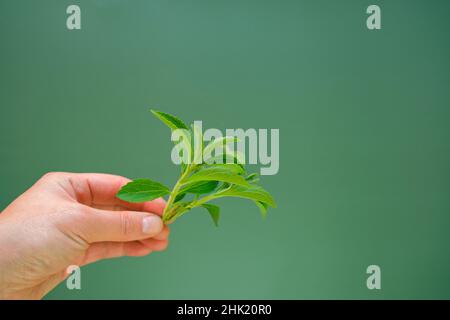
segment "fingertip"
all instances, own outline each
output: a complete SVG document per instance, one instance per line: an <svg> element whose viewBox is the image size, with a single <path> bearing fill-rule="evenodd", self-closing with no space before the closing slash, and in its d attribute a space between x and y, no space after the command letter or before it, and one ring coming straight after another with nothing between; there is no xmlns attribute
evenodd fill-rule
<svg viewBox="0 0 450 320"><path fill-rule="evenodd" d="M146 256L152 253L153 251L152 249L148 248L144 248L146 247L139 249L135 252L133 256L142 257L142 256Z"/></svg>
<svg viewBox="0 0 450 320"><path fill-rule="evenodd" d="M148 239L144 239L146 240L141 240L141 243L145 246L153 251L162 251L168 248L169 242L168 240L164 240Z"/></svg>

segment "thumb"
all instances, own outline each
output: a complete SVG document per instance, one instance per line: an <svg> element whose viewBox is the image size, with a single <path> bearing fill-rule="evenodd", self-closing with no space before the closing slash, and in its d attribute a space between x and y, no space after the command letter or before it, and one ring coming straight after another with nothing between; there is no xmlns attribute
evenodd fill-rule
<svg viewBox="0 0 450 320"><path fill-rule="evenodd" d="M85 213L79 222L79 228L80 235L90 243L108 241L115 241L120 242L140 240L152 237L158 234L163 230L164 224L159 216L151 213L135 211L113 211L97 209L88 207Z"/></svg>

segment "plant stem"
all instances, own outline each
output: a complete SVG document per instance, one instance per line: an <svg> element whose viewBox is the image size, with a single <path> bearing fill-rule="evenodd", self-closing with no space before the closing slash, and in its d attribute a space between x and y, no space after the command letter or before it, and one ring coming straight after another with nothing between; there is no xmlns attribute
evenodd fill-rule
<svg viewBox="0 0 450 320"><path fill-rule="evenodd" d="M214 199L216 198L212 195L208 196L206 196L202 198L199 199L193 203L190 207L191 209L195 207L197 207L205 203Z"/></svg>
<svg viewBox="0 0 450 320"><path fill-rule="evenodd" d="M182 181L183 181L185 177L189 175L191 170L190 165L188 165L184 173L182 174L173 188L171 192L167 203L163 213L163 221L167 221L169 217L167 217L167 213L171 208L174 201L180 189L183 184Z"/></svg>

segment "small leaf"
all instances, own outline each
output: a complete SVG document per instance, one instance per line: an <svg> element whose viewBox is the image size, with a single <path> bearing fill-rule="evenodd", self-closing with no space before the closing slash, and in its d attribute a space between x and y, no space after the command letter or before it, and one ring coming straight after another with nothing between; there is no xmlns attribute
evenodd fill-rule
<svg viewBox="0 0 450 320"><path fill-rule="evenodd" d="M249 187L251 185L241 176L236 174L233 170L222 167L211 166L209 167L203 168L196 172L186 179L183 183L187 183L199 181L208 181L212 180L226 182L233 184Z"/></svg>
<svg viewBox="0 0 450 320"><path fill-rule="evenodd" d="M186 171L186 163L188 163L192 160L191 155L192 151L191 146L191 133L189 127L180 119L172 115L159 111L153 110L149 110L160 120L169 127L172 131L172 140L176 139L175 140L176 150L182 161L181 166L182 172ZM185 151L187 154L185 155Z"/></svg>
<svg viewBox="0 0 450 320"><path fill-rule="evenodd" d="M253 173L249 175L246 178L247 181L251 183L254 183L259 181L259 177L257 173Z"/></svg>
<svg viewBox="0 0 450 320"><path fill-rule="evenodd" d="M120 199L129 202L143 202L152 200L168 194L170 193L170 190L165 186L158 182L147 179L138 179L124 185L119 191L116 196Z"/></svg>
<svg viewBox="0 0 450 320"><path fill-rule="evenodd" d="M246 187L242 186L234 185L227 189L219 192L213 196L217 198L222 197L228 197L228 196L245 198L247 199L259 201L266 204L270 205L272 207L276 207L276 203L270 194L265 190L261 187L257 185L251 184L250 187Z"/></svg>
<svg viewBox="0 0 450 320"><path fill-rule="evenodd" d="M214 166L216 168L223 168L227 170L229 170L235 173L240 175L245 173L245 169L241 165L232 163L228 164L215 164L210 166Z"/></svg>
<svg viewBox="0 0 450 320"><path fill-rule="evenodd" d="M210 204L202 204L202 208L203 206L209 213L216 227L218 227L218 225L220 217L220 207Z"/></svg>
<svg viewBox="0 0 450 320"><path fill-rule="evenodd" d="M258 201L254 201L254 202L258 207L260 210L262 217L265 218L267 214L268 205L266 203Z"/></svg>
<svg viewBox="0 0 450 320"><path fill-rule="evenodd" d="M186 195L186 193L180 193L175 197L174 202L175 203L181 201Z"/></svg>
<svg viewBox="0 0 450 320"><path fill-rule="evenodd" d="M209 193L213 191L214 191L218 184L218 181L201 181L197 182L194 182L186 184L180 191L180 193L185 193L202 194Z"/></svg>
<svg viewBox="0 0 450 320"><path fill-rule="evenodd" d="M173 130L178 129L184 129L189 130L189 128L183 121L176 117L172 115L162 112L154 110L150 110L154 115L169 127L169 128Z"/></svg>

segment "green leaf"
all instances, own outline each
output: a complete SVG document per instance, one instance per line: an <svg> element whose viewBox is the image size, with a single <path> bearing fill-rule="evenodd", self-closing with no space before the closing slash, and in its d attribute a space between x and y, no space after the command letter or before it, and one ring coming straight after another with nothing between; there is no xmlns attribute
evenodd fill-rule
<svg viewBox="0 0 450 320"><path fill-rule="evenodd" d="M218 164L210 165L216 168L223 168L227 170L229 170L235 173L236 174L240 175L245 173L245 169L241 165L232 163L228 164Z"/></svg>
<svg viewBox="0 0 450 320"><path fill-rule="evenodd" d="M173 130L178 129L184 129L189 130L189 128L183 121L176 117L172 115L159 111L154 110L150 110L154 115L169 127L169 128Z"/></svg>
<svg viewBox="0 0 450 320"><path fill-rule="evenodd" d="M247 181L251 183L254 183L259 181L259 177L257 173L253 173L249 175L246 178Z"/></svg>
<svg viewBox="0 0 450 320"><path fill-rule="evenodd" d="M221 166L218 167L214 166L203 168L198 171L194 173L184 181L181 182L188 183L200 181L208 181L212 180L226 182L233 184L249 187L250 185L244 178L231 169L226 168Z"/></svg>
<svg viewBox="0 0 450 320"><path fill-rule="evenodd" d="M265 218L267 214L268 206L266 203L258 201L254 201L254 202L256 205L260 210L262 217Z"/></svg>
<svg viewBox="0 0 450 320"><path fill-rule="evenodd" d="M204 194L209 193L215 190L218 184L218 181L197 181L199 182L194 182L186 184L183 188L180 189L180 194L183 193Z"/></svg>
<svg viewBox="0 0 450 320"><path fill-rule="evenodd" d="M218 225L220 217L220 207L210 204L202 204L202 208L203 206L209 213L216 227L218 227Z"/></svg>
<svg viewBox="0 0 450 320"><path fill-rule="evenodd" d="M170 193L170 190L165 186L158 182L153 181L148 179L138 179L128 183L120 189L116 196L120 199L129 202L143 202L152 200L168 194Z"/></svg>
<svg viewBox="0 0 450 320"><path fill-rule="evenodd" d="M261 187L257 185L251 184L250 187L246 187L242 186L234 185L229 188L214 194L215 198L232 196L233 197L239 197L258 201L266 204L276 208L276 204L272 196L265 190Z"/></svg>
<svg viewBox="0 0 450 320"><path fill-rule="evenodd" d="M180 193L175 197L174 202L175 203L181 201L186 195L186 193Z"/></svg>
<svg viewBox="0 0 450 320"><path fill-rule="evenodd" d="M190 162L192 160L191 133L189 127L180 119L172 115L159 111L153 110L151 109L150 111L173 131L178 129L182 129L177 133L179 137L178 141L175 141L177 151L182 160L184 152L189 153L185 156L187 157L186 162ZM181 165L183 173L186 169L186 165L183 161Z"/></svg>

